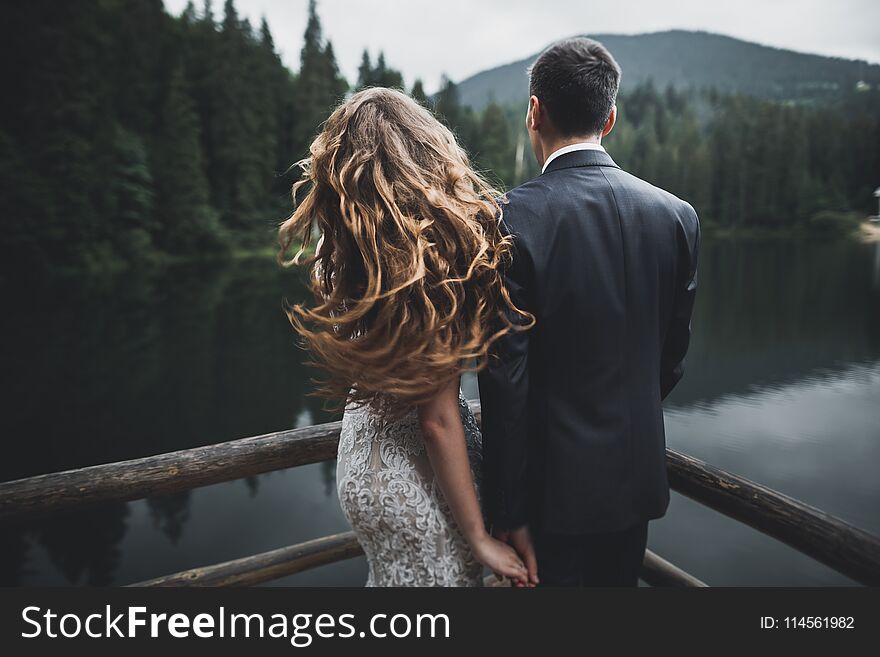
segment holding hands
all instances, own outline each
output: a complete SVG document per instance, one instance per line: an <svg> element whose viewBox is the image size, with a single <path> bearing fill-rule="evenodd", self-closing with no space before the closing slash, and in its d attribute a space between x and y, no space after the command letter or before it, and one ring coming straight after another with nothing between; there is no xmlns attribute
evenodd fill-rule
<svg viewBox="0 0 880 657"><path fill-rule="evenodd" d="M527 568L520 556L510 545L491 536L487 533L484 534L471 542L471 549L476 559L482 564L490 569L499 578L508 577L517 588L527 586L529 577Z"/></svg>
<svg viewBox="0 0 880 657"><path fill-rule="evenodd" d="M492 564L477 557L482 563L493 570L497 576L506 576L510 578L515 586L521 588L528 588L535 587L539 582L537 571L537 562L534 547L529 529L526 524L518 528L493 531L494 539L490 539L507 549L508 553L514 555L520 567L515 576L501 568L497 568Z"/></svg>

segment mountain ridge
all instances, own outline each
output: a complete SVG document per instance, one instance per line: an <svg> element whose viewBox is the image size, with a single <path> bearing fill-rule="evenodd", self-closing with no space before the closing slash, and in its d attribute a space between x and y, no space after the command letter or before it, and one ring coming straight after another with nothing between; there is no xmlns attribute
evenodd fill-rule
<svg viewBox="0 0 880 657"><path fill-rule="evenodd" d="M821 101L845 91L854 91L859 81L880 87L880 64L801 52L764 45L713 32L674 29L662 31L634 34L597 34L588 36L601 42L612 52L623 70L621 85L624 91L649 80L659 87L692 88L715 88L723 92L740 92L776 100ZM539 51L525 58L476 73L457 84L461 103L481 110L493 98L502 105L521 101L527 93L527 67L539 56Z"/></svg>

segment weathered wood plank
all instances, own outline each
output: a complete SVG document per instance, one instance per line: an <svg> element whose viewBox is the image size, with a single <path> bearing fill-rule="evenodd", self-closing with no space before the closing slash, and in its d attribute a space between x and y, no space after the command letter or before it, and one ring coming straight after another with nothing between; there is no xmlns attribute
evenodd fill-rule
<svg viewBox="0 0 880 657"><path fill-rule="evenodd" d="M341 421L298 428L135 459L52 473L0 483L0 522L25 517L29 518L92 504L126 501L173 493L287 468L335 459ZM478 421L481 416L479 401L469 403Z"/></svg>
<svg viewBox="0 0 880 657"><path fill-rule="evenodd" d="M187 570L128 585L132 587L222 587L253 586L317 567L359 556L364 553L352 532L345 532L250 556L207 566ZM704 583L647 550L641 576L645 582L655 586L686 586L705 587ZM510 587L509 581L490 574L484 580L484 587Z"/></svg>
<svg viewBox="0 0 880 657"><path fill-rule="evenodd" d="M176 573L129 585L133 587L219 587L252 586L320 566L359 556L364 552L352 532L345 532L242 558Z"/></svg>
<svg viewBox="0 0 880 657"><path fill-rule="evenodd" d="M880 585L880 539L825 512L767 487L715 467L695 458L667 448L667 461L670 486L675 490L709 507L744 523L806 554L858 582L871 586Z"/></svg>
<svg viewBox="0 0 880 657"><path fill-rule="evenodd" d="M36 516L91 504L124 501L172 493L286 468L335 459L341 422L325 424L278 432L125 461L99 465L0 483L0 520Z"/></svg>

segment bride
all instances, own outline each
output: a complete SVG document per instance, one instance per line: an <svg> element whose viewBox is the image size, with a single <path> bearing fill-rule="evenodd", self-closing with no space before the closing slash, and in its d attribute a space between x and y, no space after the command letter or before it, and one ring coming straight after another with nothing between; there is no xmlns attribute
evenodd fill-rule
<svg viewBox="0 0 880 657"><path fill-rule="evenodd" d="M368 586L480 586L483 565L521 586L529 585L526 567L513 549L488 534L479 503L481 434L459 388L461 373L485 366L491 344L508 331L528 328L533 318L513 305L502 281L501 269L511 257L511 241L499 231L497 195L474 170L450 131L408 96L387 88L370 88L355 94L332 113L301 164L304 176L293 188L294 201L303 196L293 215L280 225L281 262L310 266L314 306L292 306L287 315L326 377L319 392L345 406L338 452L337 487L342 509L364 550L369 566ZM322 233L313 257L304 258L316 231ZM292 245L299 247L295 256L287 258Z"/></svg>

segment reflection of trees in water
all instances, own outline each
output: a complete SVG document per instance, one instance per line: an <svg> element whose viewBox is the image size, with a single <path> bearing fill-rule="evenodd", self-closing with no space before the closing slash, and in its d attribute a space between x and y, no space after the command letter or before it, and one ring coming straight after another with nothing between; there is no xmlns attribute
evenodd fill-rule
<svg viewBox="0 0 880 657"><path fill-rule="evenodd" d="M10 411L0 418L3 435L39 434L43 440L19 442L16 457L0 463L0 478L7 479L201 445L285 428L301 409L306 384L299 351L281 307L281 297L298 298L305 294L297 280L268 262L245 262L210 266L168 268L160 272L126 276L95 284L57 284L51 294L45 290L18 291L11 300L15 321L9 323L0 350L12 380L18 382L10 395Z"/></svg>
<svg viewBox="0 0 880 657"><path fill-rule="evenodd" d="M0 586L18 586L22 584L29 547L25 529L20 526L12 526L6 525L0 532Z"/></svg>
<svg viewBox="0 0 880 657"><path fill-rule="evenodd" d="M38 545L44 548L52 565L60 571L68 584L96 586L106 586L114 583L121 556L119 546L127 530L128 505L124 503L116 503L90 508L77 512L68 512L29 523L12 526L5 526L0 534L0 586L15 586L25 584L26 576L34 574L27 569L28 556L33 546Z"/></svg>
<svg viewBox="0 0 880 657"><path fill-rule="evenodd" d="M67 513L47 519L34 529L35 540L45 548L53 565L62 573L69 584L96 586L107 586L113 584L121 556L119 545L127 530L126 519L129 512L127 503L116 503L72 513Z"/></svg>
<svg viewBox="0 0 880 657"><path fill-rule="evenodd" d="M282 299L304 299L305 291L299 276L265 261L245 261L172 267L97 279L57 281L45 289L9 289L6 295L13 320L5 325L0 355L15 386L9 396L9 411L0 416L2 435L39 435L42 439L17 441L16 458L0 460L0 480L181 449L285 428L302 409L306 380L292 330L282 310ZM125 532L124 505L39 521L30 532L4 530L2 583L19 583L24 576L29 537L45 545L53 561L71 583L111 583L119 556L118 544ZM185 493L147 501L156 524L174 542L181 536L189 516L189 495ZM245 483L255 495L258 481L254 477Z"/></svg>
<svg viewBox="0 0 880 657"><path fill-rule="evenodd" d="M177 493L147 498L146 502L155 526L166 535L173 544L177 544L183 533L184 527L190 516L189 508L191 491L184 491Z"/></svg>
<svg viewBox="0 0 880 657"><path fill-rule="evenodd" d="M880 357L880 321L877 295L871 288L873 253L863 245L844 240L836 243L801 241L705 241L701 254L699 288L693 323L693 338L687 359L685 376L669 400L677 405L710 400L726 394L747 392L752 386L784 383L803 378L819 370L834 369Z"/></svg>

